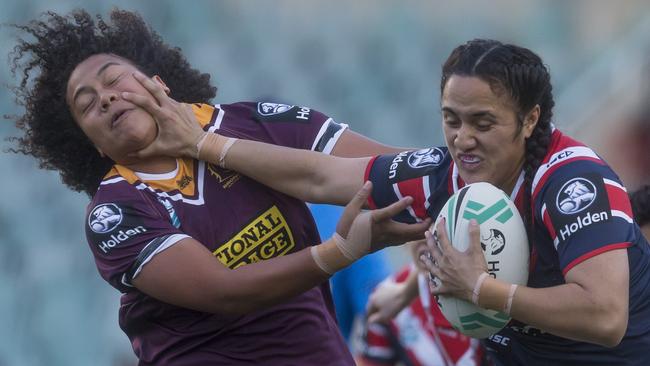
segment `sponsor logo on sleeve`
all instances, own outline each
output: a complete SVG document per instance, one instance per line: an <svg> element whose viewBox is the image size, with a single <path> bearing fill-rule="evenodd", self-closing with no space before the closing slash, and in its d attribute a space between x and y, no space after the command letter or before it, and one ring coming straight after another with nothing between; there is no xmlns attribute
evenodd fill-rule
<svg viewBox="0 0 650 366"><path fill-rule="evenodd" d="M274 205L262 214L256 217L237 233L227 242L221 245L213 253L223 264L232 269L248 264L284 255L288 253L295 245L292 233L286 220L279 209Z"/></svg>
<svg viewBox="0 0 650 366"><path fill-rule="evenodd" d="M423 149L410 153L408 157L408 165L412 168L416 169L423 168L429 166L438 166L442 161L444 157L444 153L440 149L436 148L429 148L427 149Z"/></svg>
<svg viewBox="0 0 650 366"><path fill-rule="evenodd" d="M126 217L124 209L113 203L105 203L97 206L91 211L88 217L88 227L91 233L90 237L92 240L104 254L109 253L111 249L115 247L119 244L131 238L147 231L145 227L136 223L137 219L133 218L129 219Z"/></svg>
<svg viewBox="0 0 650 366"><path fill-rule="evenodd" d="M388 178L391 183L408 180L433 174L441 166L445 160L445 154L440 148L429 148L415 151L407 151L401 152L394 156L388 167Z"/></svg>
<svg viewBox="0 0 650 366"><path fill-rule="evenodd" d="M264 102L260 102L258 105L258 112L263 116L269 116L283 113L293 108L293 105L289 105L277 103Z"/></svg>
<svg viewBox="0 0 650 366"><path fill-rule="evenodd" d="M606 221L610 218L610 206L608 197L605 193L603 178L592 174L588 176L573 178L565 182L555 194L555 204L553 209L549 209L549 214L557 236L554 240L556 249L560 241L565 242L576 233L599 222Z"/></svg>
<svg viewBox="0 0 650 366"><path fill-rule="evenodd" d="M107 203L96 206L91 212L88 218L88 224L92 231L99 234L110 232L121 223L123 217L121 209L116 205L112 203Z"/></svg>
<svg viewBox="0 0 650 366"><path fill-rule="evenodd" d="M565 183L557 194L556 200L556 204L559 211L565 214L574 214L584 210L592 204L596 199L597 193L595 185L589 180L582 178L574 178Z"/></svg>
<svg viewBox="0 0 650 366"><path fill-rule="evenodd" d="M311 108L297 106L278 103L264 102L259 102L257 105L257 112L260 118L266 121L284 121L305 122L309 121L311 113Z"/></svg>

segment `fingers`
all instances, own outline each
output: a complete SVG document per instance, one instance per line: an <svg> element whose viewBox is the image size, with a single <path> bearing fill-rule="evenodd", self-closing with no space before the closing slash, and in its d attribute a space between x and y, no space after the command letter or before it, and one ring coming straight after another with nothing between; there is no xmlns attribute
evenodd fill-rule
<svg viewBox="0 0 650 366"><path fill-rule="evenodd" d="M391 235L393 236L395 240L390 240L386 243L400 243L408 241L420 240L423 238L423 234L431 224L429 219L427 219L422 222L413 224L400 223L392 220L378 224L383 226L386 234L386 236Z"/></svg>
<svg viewBox="0 0 650 366"><path fill-rule="evenodd" d="M432 256L433 260L437 262L441 259L442 255L442 254L438 246L437 240L436 240L434 236L431 232L427 230L425 233L426 243L426 245L428 249Z"/></svg>
<svg viewBox="0 0 650 366"><path fill-rule="evenodd" d="M372 182L367 181L346 206L339 220L335 231L344 238L347 238L348 232L354 220L358 215L368 198L372 189Z"/></svg>
<svg viewBox="0 0 650 366"><path fill-rule="evenodd" d="M352 206L356 209L360 211L365 204L369 196L372 189L372 184L370 181L366 181L362 187L355 195L347 206Z"/></svg>
<svg viewBox="0 0 650 366"><path fill-rule="evenodd" d="M395 216L412 204L414 198L407 196L392 204L386 207L379 209L373 211L373 220L378 221L389 219Z"/></svg>
<svg viewBox="0 0 650 366"><path fill-rule="evenodd" d="M471 250L477 251L482 251L480 239L480 228L478 223L475 219L471 219L469 223L469 232L470 242L471 244L469 248Z"/></svg>
<svg viewBox="0 0 650 366"><path fill-rule="evenodd" d="M154 96L159 105L167 104L170 100L162 85L156 82L152 79L139 72L136 72L132 74L136 80L148 91Z"/></svg>
<svg viewBox="0 0 650 366"><path fill-rule="evenodd" d="M129 92L122 92L122 98L127 101L132 103L144 109L151 114L155 116L159 114L161 110L160 106L157 104L149 97Z"/></svg>
<svg viewBox="0 0 650 366"><path fill-rule="evenodd" d="M438 223L436 227L437 244L439 244L439 248L443 253L447 251L453 249L450 243L448 234L446 230L446 218L442 218Z"/></svg>

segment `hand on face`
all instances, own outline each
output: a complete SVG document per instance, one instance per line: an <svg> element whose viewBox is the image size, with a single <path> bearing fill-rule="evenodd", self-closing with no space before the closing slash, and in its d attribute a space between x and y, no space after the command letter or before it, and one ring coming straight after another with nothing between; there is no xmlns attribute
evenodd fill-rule
<svg viewBox="0 0 650 366"><path fill-rule="evenodd" d="M143 158L162 155L174 157L187 156L195 157L198 142L204 133L197 121L192 109L191 105L178 102L168 96L162 85L156 82L140 73L134 73L134 77L154 96L155 101L145 96L127 92L122 93L122 98L142 108L152 115L158 127L158 133L156 139L148 146L132 154L134 157Z"/></svg>
<svg viewBox="0 0 650 366"><path fill-rule="evenodd" d="M479 225L474 221L469 226L470 244L466 252L460 252L451 246L445 226L445 220L440 220L436 228L437 240L428 230L425 234L431 257L421 254L420 260L428 270L430 274L440 280L440 285L436 287L431 283L431 290L433 295L443 294L466 300L471 301L473 288L478 278L482 272L487 272L487 266L481 246Z"/></svg>

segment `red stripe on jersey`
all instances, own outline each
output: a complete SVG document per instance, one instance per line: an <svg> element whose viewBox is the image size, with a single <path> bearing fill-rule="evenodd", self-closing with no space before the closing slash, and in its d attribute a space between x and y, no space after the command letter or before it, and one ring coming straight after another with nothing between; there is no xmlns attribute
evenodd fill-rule
<svg viewBox="0 0 650 366"><path fill-rule="evenodd" d="M571 158L563 162L557 164L552 167L547 171L544 174L537 184L532 196L532 201L534 202L538 194L541 189L545 184L548 179L557 169L571 162L580 161L592 161L605 166L605 162L600 159L592 158L591 157L579 156L580 157Z"/></svg>
<svg viewBox="0 0 650 366"><path fill-rule="evenodd" d="M605 182L606 191L609 199L611 209L621 211L623 212L631 218L633 217L632 209L627 192L615 185L609 184Z"/></svg>
<svg viewBox="0 0 650 366"><path fill-rule="evenodd" d="M423 219L426 218L426 211L425 206L426 200L424 192L423 179L422 177L418 177L412 179L398 182L397 185L398 189L403 197L410 196L414 199L411 206L417 218Z"/></svg>
<svg viewBox="0 0 650 366"><path fill-rule="evenodd" d="M380 348L384 348L390 350L391 348L391 344L390 340L386 334L379 333L374 330L375 327L369 327L367 331L366 337L366 341L369 346Z"/></svg>
<svg viewBox="0 0 650 366"><path fill-rule="evenodd" d="M588 259L605 252L617 249L621 249L631 247L632 243L628 242L619 243L611 244L601 247L590 252L586 253L570 262L563 270L563 275L566 275L572 268Z"/></svg>
<svg viewBox="0 0 650 366"><path fill-rule="evenodd" d="M368 163L365 170L364 175L364 183L369 180L369 176L373 165L378 156L374 156ZM368 202L367 202L370 209L376 209L377 207L372 197L372 191L368 198Z"/></svg>
<svg viewBox="0 0 650 366"><path fill-rule="evenodd" d="M545 226L549 232L552 240L555 240L557 236L552 222L548 213L548 210L544 210L542 219Z"/></svg>

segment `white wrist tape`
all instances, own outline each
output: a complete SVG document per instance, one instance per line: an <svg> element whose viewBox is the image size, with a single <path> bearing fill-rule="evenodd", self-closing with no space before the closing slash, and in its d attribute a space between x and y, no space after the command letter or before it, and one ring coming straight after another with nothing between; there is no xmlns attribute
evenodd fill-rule
<svg viewBox="0 0 650 366"><path fill-rule="evenodd" d="M318 252L317 246L314 246L310 247L310 254L311 252L312 257L319 268L324 272L330 275L333 275L336 271L327 264L323 259Z"/></svg>
<svg viewBox="0 0 650 366"><path fill-rule="evenodd" d="M202 147L205 141L208 136L208 132L206 132L204 131L200 136L196 144L196 153L194 157L194 158L198 159Z"/></svg>
<svg viewBox="0 0 650 366"><path fill-rule="evenodd" d="M513 283L510 287L508 296L506 304L504 310L505 315L510 315L514 295L517 289L518 285L514 284Z"/></svg>
<svg viewBox="0 0 650 366"><path fill-rule="evenodd" d="M219 158L219 166L223 168L226 168L225 163L225 159L228 152L232 146L238 139L230 137L228 137L222 148Z"/></svg>
<svg viewBox="0 0 650 366"><path fill-rule="evenodd" d="M475 305L479 306L479 299L481 287L483 283L489 275L487 272L482 272L484 273L481 273L476 282L472 293L472 301Z"/></svg>

